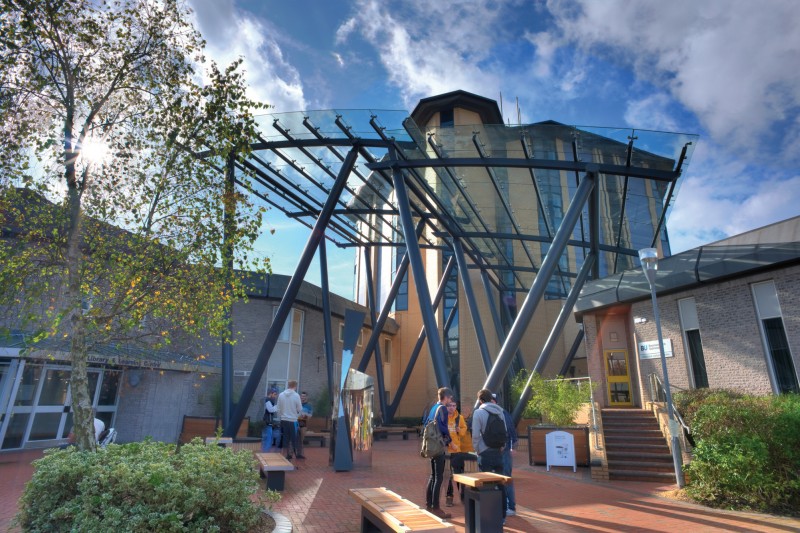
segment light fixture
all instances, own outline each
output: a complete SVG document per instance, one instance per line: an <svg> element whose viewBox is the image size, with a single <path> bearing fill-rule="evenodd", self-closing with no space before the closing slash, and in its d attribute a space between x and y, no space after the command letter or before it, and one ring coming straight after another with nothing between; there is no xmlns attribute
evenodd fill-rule
<svg viewBox="0 0 800 533"><path fill-rule="evenodd" d="M638 251L643 272L649 283L652 303L657 332L667 406L668 410L669 426L672 448L672 453L676 479L679 488L684 488L684 480L682 470L682 458L678 434L678 424L675 418L667 368L656 290L656 277L658 266L658 251L654 248L645 248Z"/></svg>

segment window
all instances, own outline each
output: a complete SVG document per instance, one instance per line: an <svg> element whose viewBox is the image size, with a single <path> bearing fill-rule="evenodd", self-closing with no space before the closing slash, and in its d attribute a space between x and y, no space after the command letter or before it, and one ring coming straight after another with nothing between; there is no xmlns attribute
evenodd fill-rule
<svg viewBox="0 0 800 533"><path fill-rule="evenodd" d="M707 375L696 307L696 303L694 298L686 298L678 301L680 317L684 338L684 342L693 380L695 388L708 388L708 379Z"/></svg>
<svg viewBox="0 0 800 533"><path fill-rule="evenodd" d="M797 376L786 335L780 306L773 280L752 285L753 293L767 355L767 360L773 380L773 389L778 393L800 392Z"/></svg>
<svg viewBox="0 0 800 533"><path fill-rule="evenodd" d="M454 111L452 107L448 109L444 109L440 111L440 127L444 128L449 127L454 127Z"/></svg>
<svg viewBox="0 0 800 533"><path fill-rule="evenodd" d="M391 350L392 346L391 339L387 338L384 338L382 354L384 363L391 363Z"/></svg>

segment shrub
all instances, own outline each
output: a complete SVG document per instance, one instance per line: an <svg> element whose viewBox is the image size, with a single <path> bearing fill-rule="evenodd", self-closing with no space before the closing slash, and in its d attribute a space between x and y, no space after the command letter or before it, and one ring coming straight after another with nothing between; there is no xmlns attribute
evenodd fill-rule
<svg viewBox="0 0 800 533"><path fill-rule="evenodd" d="M532 394L525 412L530 407L533 412L538 412L549 422L557 426L566 426L573 425L580 408L591 399L591 388L588 383L583 383L562 379L546 380L538 374L534 373L531 380L531 386Z"/></svg>
<svg viewBox="0 0 800 533"><path fill-rule="evenodd" d="M95 452L79 451L75 448L47 452L43 458L35 462L35 471L22 496L17 521L24 531L97 531L166 532L211 531L227 532L248 531L261 520L261 510L266 502L277 501L279 496L270 490L264 495L258 493L259 479L250 451L235 452L216 446L206 446L196 439L177 450L174 445L149 441L113 446Z"/></svg>
<svg viewBox="0 0 800 533"><path fill-rule="evenodd" d="M800 395L757 397L711 393L698 402L692 418L691 427L697 441L692 462L686 467L691 480L686 493L697 501L713 506L800 515L796 502L800 500Z"/></svg>
<svg viewBox="0 0 800 533"><path fill-rule="evenodd" d="M522 368L517 375L513 376L510 385L511 405L517 405L521 397L527 383L528 377L528 371ZM538 411L533 402L529 400L525 407L522 414L522 418L541 418L541 413Z"/></svg>

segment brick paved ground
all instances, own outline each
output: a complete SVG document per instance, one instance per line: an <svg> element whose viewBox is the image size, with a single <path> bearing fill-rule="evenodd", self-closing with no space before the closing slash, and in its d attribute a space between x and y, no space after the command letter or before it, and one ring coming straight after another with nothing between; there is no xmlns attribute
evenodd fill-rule
<svg viewBox="0 0 800 533"><path fill-rule="evenodd" d="M577 473L562 467L549 473L542 467L527 466L527 452L523 449L516 455L514 475L518 502L518 515L508 518L504 531L513 533L532 532L675 532L698 533L705 532L800 531L800 520L749 513L726 512L658 497L657 492L675 487L649 483L614 482L601 484L589 481L587 469L578 469ZM355 532L359 530L359 507L347 494L347 488L384 486L423 506L428 462L417 455L418 440L403 441L399 436L374 443L371 469L357 468L349 472L335 472L328 465L328 449L312 445L305 448L307 459L294 461L300 469L288 473L282 499L273 509L291 519L295 533ZM0 532L5 532L16 509L16 503L24 484L32 473L31 461L41 456L41 452L0 453ZM463 507L450 507L457 532L464 532Z"/></svg>

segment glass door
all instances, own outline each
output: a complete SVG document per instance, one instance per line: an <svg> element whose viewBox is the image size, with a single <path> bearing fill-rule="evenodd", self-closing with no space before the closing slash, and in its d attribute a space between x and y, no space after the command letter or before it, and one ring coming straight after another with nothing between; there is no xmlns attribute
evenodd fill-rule
<svg viewBox="0 0 800 533"><path fill-rule="evenodd" d="M631 389L627 350L604 350L604 356L606 363L606 377L608 389L608 398L610 406L632 406Z"/></svg>

